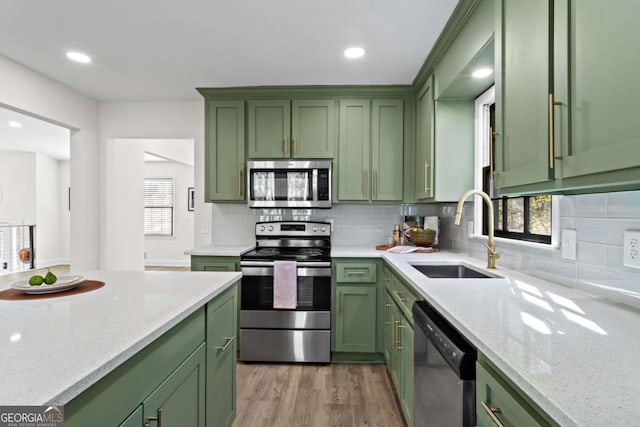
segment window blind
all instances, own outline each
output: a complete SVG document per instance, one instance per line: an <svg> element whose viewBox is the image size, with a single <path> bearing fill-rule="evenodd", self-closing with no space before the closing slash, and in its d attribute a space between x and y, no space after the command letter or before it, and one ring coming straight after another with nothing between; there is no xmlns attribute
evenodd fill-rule
<svg viewBox="0 0 640 427"><path fill-rule="evenodd" d="M144 233L148 236L173 236L173 215L174 187L172 178L146 178L144 182Z"/></svg>

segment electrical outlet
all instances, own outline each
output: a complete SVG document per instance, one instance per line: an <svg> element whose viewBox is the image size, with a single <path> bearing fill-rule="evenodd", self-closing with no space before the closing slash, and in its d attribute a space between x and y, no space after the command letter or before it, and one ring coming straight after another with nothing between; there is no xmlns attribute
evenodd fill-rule
<svg viewBox="0 0 640 427"><path fill-rule="evenodd" d="M623 259L624 266L635 268L640 268L640 231L628 230L624 232Z"/></svg>
<svg viewBox="0 0 640 427"><path fill-rule="evenodd" d="M576 260L577 256L577 231L572 229L563 229L562 232L561 245L562 253L562 257L566 259L572 260Z"/></svg>

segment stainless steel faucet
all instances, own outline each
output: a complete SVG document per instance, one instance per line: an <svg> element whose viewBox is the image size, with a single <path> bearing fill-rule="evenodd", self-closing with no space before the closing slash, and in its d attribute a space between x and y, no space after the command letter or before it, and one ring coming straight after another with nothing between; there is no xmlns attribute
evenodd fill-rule
<svg viewBox="0 0 640 427"><path fill-rule="evenodd" d="M488 206L488 243L484 245L488 248L487 268L492 269L496 268L495 262L501 255L495 251L494 234L494 224L493 203L490 197L485 192L478 190L469 190L462 195L459 200L457 206L454 221L454 225L459 225L461 216L462 208L465 200L471 195L475 194L481 196Z"/></svg>

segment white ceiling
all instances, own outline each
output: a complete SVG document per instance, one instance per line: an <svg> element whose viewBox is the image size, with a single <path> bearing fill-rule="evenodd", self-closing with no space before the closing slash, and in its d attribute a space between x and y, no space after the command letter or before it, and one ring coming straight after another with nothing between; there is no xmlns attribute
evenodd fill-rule
<svg viewBox="0 0 640 427"><path fill-rule="evenodd" d="M193 88L266 85L407 84L411 83L455 7L457 0L184 0L116 0L110 1L58 0L52 1L0 0L0 54L23 64L99 100L191 100L202 99ZM93 57L93 64L83 66L69 62L64 55L67 50L79 50ZM344 48L360 44L368 53L361 60L348 60L343 57Z"/></svg>
<svg viewBox="0 0 640 427"><path fill-rule="evenodd" d="M4 108L0 107L0 153L4 151L14 151L37 152L59 160L69 160L70 156L70 130L33 117ZM15 128L8 125L12 121L20 123L23 127Z"/></svg>

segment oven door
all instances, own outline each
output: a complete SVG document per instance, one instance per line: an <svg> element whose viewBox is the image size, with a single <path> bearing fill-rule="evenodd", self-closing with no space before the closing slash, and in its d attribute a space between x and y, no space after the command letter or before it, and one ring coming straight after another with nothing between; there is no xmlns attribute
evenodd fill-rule
<svg viewBox="0 0 640 427"><path fill-rule="evenodd" d="M331 267L299 267L297 269L297 306L296 311L329 311L331 304ZM242 266L241 271L243 275L241 285L241 310L274 310L273 305L273 266L256 266L246 267Z"/></svg>

